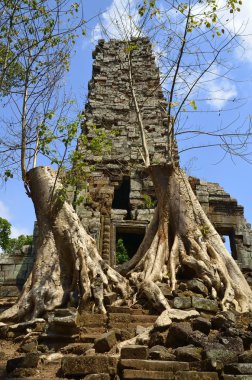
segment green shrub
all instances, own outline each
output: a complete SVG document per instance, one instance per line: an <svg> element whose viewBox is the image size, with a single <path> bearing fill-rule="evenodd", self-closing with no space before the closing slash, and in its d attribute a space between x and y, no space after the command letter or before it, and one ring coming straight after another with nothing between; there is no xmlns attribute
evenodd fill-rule
<svg viewBox="0 0 252 380"><path fill-rule="evenodd" d="M126 249L124 245L123 239L119 239L117 240L116 249L116 264L122 264L128 261L129 259L129 257Z"/></svg>

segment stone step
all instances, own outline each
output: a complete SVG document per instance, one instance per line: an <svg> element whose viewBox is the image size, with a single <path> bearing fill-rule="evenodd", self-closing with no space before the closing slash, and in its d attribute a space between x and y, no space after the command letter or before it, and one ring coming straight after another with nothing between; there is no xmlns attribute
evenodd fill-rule
<svg viewBox="0 0 252 380"><path fill-rule="evenodd" d="M176 373L175 376L174 380L219 380L219 377L217 372L206 372L188 371L180 371Z"/></svg>
<svg viewBox="0 0 252 380"><path fill-rule="evenodd" d="M123 313L137 315L148 315L149 313L149 311L145 309L134 309L127 306L107 306L107 309L108 313Z"/></svg>
<svg viewBox="0 0 252 380"><path fill-rule="evenodd" d="M145 324L153 324L156 320L158 316L152 315L132 315L131 320L132 323L136 323L140 324L144 323Z"/></svg>
<svg viewBox="0 0 252 380"><path fill-rule="evenodd" d="M86 356L82 355L78 356L71 356L71 355L63 357L61 363L61 371L65 377L83 377L89 374L95 374L107 373L112 376L116 374L116 371L118 359L115 357L106 356L101 354L98 354L93 356Z"/></svg>
<svg viewBox="0 0 252 380"><path fill-rule="evenodd" d="M149 371L157 371L170 372L185 371L189 371L189 363L185 362L169 361L151 360L133 359L121 359L120 363L121 363L122 368L127 369L131 369Z"/></svg>
<svg viewBox="0 0 252 380"><path fill-rule="evenodd" d="M126 329L130 331L135 331L137 327L137 326L148 327L152 325L152 323L135 323L131 322L129 323L109 323L108 326L109 329Z"/></svg>
<svg viewBox="0 0 252 380"><path fill-rule="evenodd" d="M132 380L139 379L143 380L147 379L152 380L164 380L162 379L170 380L174 380L174 374L173 372L153 371L137 370L131 369L124 369L122 379L128 380Z"/></svg>
<svg viewBox="0 0 252 380"><path fill-rule="evenodd" d="M89 326L93 326L93 327L97 326L97 327L101 326L105 326L107 324L108 316L103 314L92 314L84 313L80 315L80 314L77 315L76 324L80 327L85 326L83 327Z"/></svg>
<svg viewBox="0 0 252 380"><path fill-rule="evenodd" d="M129 369L123 369L123 380L133 380L137 379L146 380L164 380L162 379L171 380L219 380L218 374L215 372L207 372L185 371L180 371L176 373L173 372L155 371L137 370Z"/></svg>
<svg viewBox="0 0 252 380"><path fill-rule="evenodd" d="M252 375L226 375L224 374L222 378L222 380L252 380Z"/></svg>

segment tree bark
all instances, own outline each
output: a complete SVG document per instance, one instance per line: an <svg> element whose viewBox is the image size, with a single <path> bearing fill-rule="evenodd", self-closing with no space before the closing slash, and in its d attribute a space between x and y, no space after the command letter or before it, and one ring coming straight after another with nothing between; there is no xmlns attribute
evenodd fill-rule
<svg viewBox="0 0 252 380"><path fill-rule="evenodd" d="M158 204L144 239L137 252L130 261L119 267L120 274L105 263L98 253L95 242L86 232L73 208L62 197L62 185L55 183L56 175L49 167L39 167L31 170L28 174L29 186L37 217L39 233L35 265L25 285L18 303L1 314L0 320L17 319L30 319L40 316L45 312L65 304L71 293L77 288L79 292L79 308L80 312L93 300L97 312L106 313L103 301L106 292L116 291L118 295L116 303L131 302L134 297L129 282L137 288L137 295L146 297L154 308L160 311L171 308L157 283L162 282L168 283L174 291L176 285L178 272L181 268L192 271L196 277L202 279L212 296L220 298L223 310L233 307L238 311L243 312L252 310L252 292L239 268L225 247L220 237L207 217L193 192L187 177L181 169L172 165L150 167L149 172L155 187Z"/></svg>
<svg viewBox="0 0 252 380"><path fill-rule="evenodd" d="M83 309L89 301L94 301L97 312L102 313L106 312L103 302L105 292L117 291L119 299L128 299L132 293L127 280L105 263L98 253L95 242L86 232L72 206L63 199L62 185L57 182L55 187L56 176L54 171L48 167L38 167L29 171L27 175L32 200L34 204L37 219L39 234L37 246L37 253L34 267L25 285L18 303L11 308L2 313L0 318L4 320L13 319L30 319L40 316L45 312L65 304L74 290L79 289L79 308Z"/></svg>
<svg viewBox="0 0 252 380"><path fill-rule="evenodd" d="M179 168L172 165L164 166L150 166L149 171L155 188L158 201L158 205L144 239L137 253L131 260L120 267L119 271L128 278L134 281L138 287L139 291L144 292L149 299L161 308L168 308L163 296L155 286L157 281L168 282L173 290L176 286L178 269L193 270L196 277L201 278L213 296L218 296L221 300L223 310L233 307L240 312L252 310L252 292L237 264L227 250L221 238L209 220L192 190L186 174Z"/></svg>

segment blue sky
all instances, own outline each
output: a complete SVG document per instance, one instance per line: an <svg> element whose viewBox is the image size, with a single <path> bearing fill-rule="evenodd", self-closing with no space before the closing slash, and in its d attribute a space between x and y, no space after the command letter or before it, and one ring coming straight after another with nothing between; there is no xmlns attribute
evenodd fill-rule
<svg viewBox="0 0 252 380"><path fill-rule="evenodd" d="M247 25L245 33L247 35L240 40L245 48L236 47L230 54L228 59L233 62L237 68L232 74L232 81L230 76L221 79L213 73L212 81L208 83L207 88L211 94L211 101L200 102L200 110L207 109L207 113L195 112L188 113L188 127L193 129L199 126L209 129L213 126L218 127L234 122L238 126L244 123L249 123L252 105L251 97L252 91L252 21L248 18L252 13L252 3L248 0L244 0L241 13L237 15L231 26L238 29L240 24ZM188 168L190 174L208 181L217 182L245 207L245 215L248 221L252 223L252 166L239 158L234 158L233 162L228 156L219 162L223 156L223 151L213 148L198 150L191 150L181 155L182 165ZM122 10L123 0L105 0L101 2L97 0L84 0L84 16L86 20L93 18L87 25L87 36L79 39L76 48L76 53L72 61L71 70L65 80L68 87L72 89L72 93L77 97L81 108L84 108L87 92L87 84L92 72L92 51L95 46L95 40L100 34L99 20L103 23L104 28L116 35L116 31L108 16L117 10ZM25 193L22 183L17 180L11 180L0 189L0 216L9 220L13 225L12 236L32 233L35 217L32 204ZM135 1L129 0L134 8ZM226 108L231 110L228 112L222 112ZM99 19L95 15L100 14Z"/></svg>

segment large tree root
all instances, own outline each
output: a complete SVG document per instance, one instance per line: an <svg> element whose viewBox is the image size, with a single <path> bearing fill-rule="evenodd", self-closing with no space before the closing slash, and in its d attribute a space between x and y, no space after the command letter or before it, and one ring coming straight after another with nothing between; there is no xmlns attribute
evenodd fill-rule
<svg viewBox="0 0 252 380"><path fill-rule="evenodd" d="M112 291L117 292L118 298L124 300L129 298L132 292L127 280L103 261L97 250L95 242L86 232L73 208L65 201L60 200L61 186L57 183L55 187L55 174L49 167L39 167L29 172L29 184L38 222L39 238L37 245L37 254L34 267L25 285L19 301L11 308L2 313L0 317L1 320L16 319L30 319L41 315L45 312L67 303L71 293L78 289L80 298L79 305L80 309L84 308L88 301L93 300L98 313L106 313L103 301L104 295Z"/></svg>
<svg viewBox="0 0 252 380"><path fill-rule="evenodd" d="M127 263L121 266L119 270L138 286L148 299L161 309L169 309L161 292L151 285L158 281L167 282L171 287L173 291L176 287L177 273L182 268L187 269L191 268L197 277L203 281L213 296L218 296L221 300L223 310L233 307L240 312L252 310L252 292L238 266L226 249L222 240L207 217L192 190L187 177L178 167L158 166L150 168L150 172L155 188L158 200L158 207L144 239L136 255Z"/></svg>

